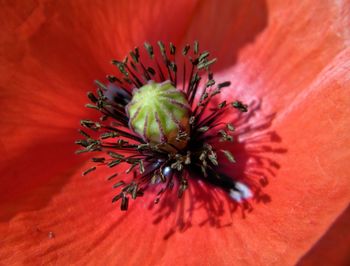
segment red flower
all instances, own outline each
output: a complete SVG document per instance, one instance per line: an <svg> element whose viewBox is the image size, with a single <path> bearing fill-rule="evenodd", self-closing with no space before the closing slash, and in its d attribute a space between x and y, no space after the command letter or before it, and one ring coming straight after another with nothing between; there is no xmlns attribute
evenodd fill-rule
<svg viewBox="0 0 350 266"><path fill-rule="evenodd" d="M349 126L349 23L349 1L291 1L254 1L201 1L131 1L100 1L8 1L1 6L0 64L1 72L1 147L0 228L1 241L0 260L5 264L115 264L120 263L150 265L294 265L325 232L349 203ZM86 91L92 88L92 81L116 70L105 63L112 58L122 58L130 49L146 40L172 42L179 46L199 39L203 49L212 51L219 59L216 75L232 82L231 89L223 93L225 98L239 97L244 100L258 99L262 101L261 111L256 111L256 117L247 121L247 126L259 131L255 124L270 114L276 114L268 130L277 132L282 140L280 146L287 149L286 153L266 153L272 149L259 150L262 155L281 166L274 178L264 166L250 166L245 170L259 176L259 167L269 175L269 184L264 190L272 200L266 204L253 204L254 210L243 219L240 212L218 211L221 203L223 211L229 209L230 204L221 193L209 189L196 191L196 199L207 196L201 208L188 212L194 194L186 193L185 199L168 210L160 210L161 218L157 220L154 209L148 210L147 197L144 203L134 204L127 213L121 213L109 202L114 193L105 179L106 173L99 171L88 177L81 177L81 172L86 169L86 158L74 156L77 121L94 114L83 109ZM329 260L338 265L349 263L348 249L336 248L336 252L330 253ZM302 262L311 261L318 248L329 247L321 242ZM340 221L341 231L333 227L332 231L349 235L349 230ZM337 245L344 246L349 243L349 237L344 237ZM215 220L220 214L220 223L207 221L208 216ZM210 210L217 212L210 217Z"/></svg>

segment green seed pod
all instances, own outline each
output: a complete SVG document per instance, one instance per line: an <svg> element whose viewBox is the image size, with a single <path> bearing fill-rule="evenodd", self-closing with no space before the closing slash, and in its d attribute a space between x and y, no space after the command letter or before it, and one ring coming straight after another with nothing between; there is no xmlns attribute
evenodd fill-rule
<svg viewBox="0 0 350 266"><path fill-rule="evenodd" d="M134 89L132 100L125 108L129 118L129 126L132 130L143 138L147 143L154 144L159 144L166 143L170 144L178 149L183 149L187 143L187 138L190 128L189 121L190 107L184 94L173 86L168 80L162 83L156 83L152 81L138 89ZM185 136L180 139L179 136Z"/></svg>

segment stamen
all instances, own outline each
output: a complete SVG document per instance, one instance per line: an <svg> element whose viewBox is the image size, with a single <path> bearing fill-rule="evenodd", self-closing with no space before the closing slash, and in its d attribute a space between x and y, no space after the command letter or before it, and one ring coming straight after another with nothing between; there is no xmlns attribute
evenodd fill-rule
<svg viewBox="0 0 350 266"><path fill-rule="evenodd" d="M222 120L222 115L235 109L242 112L247 112L247 106L239 101L230 102L225 100L216 105L212 105L212 99L232 83L228 81L217 83L210 69L217 59L211 58L208 51L200 52L198 40L193 43L193 48L188 44L176 55L177 49L173 43L166 45L160 40L155 47L146 41L144 48L149 59L145 60L144 55L136 46L123 61L111 60L118 70L120 75L106 75L106 82L95 81L97 88L96 93L88 92L87 96L90 101L86 106L100 112L101 116L98 122L85 118L79 123L90 132L78 131L84 137L75 142L82 147L77 153L93 152L100 154L90 159L94 165L82 173L84 176L102 167L114 168L122 164L130 165L124 174L115 169L115 173L109 176L106 180L116 180L112 186L120 192L112 200L112 204L120 200L120 209L124 211L129 208L130 202L140 197L152 186L160 186L153 203L158 204L164 194L169 193L176 185L178 198L181 198L188 188L190 179L199 179L220 188L238 201L250 197L249 188L242 183L235 181L234 176L230 177L220 172L221 159L216 155L221 152L231 164L237 161L230 150L215 148L217 143L234 141L231 133L235 131L235 126ZM148 102L143 102L144 96L140 96L140 103L136 100L138 93L145 90L147 86L158 88L157 93L150 94ZM152 113L150 107L158 108ZM177 83L182 83L182 88L177 87ZM159 48L159 53L153 50Z"/></svg>

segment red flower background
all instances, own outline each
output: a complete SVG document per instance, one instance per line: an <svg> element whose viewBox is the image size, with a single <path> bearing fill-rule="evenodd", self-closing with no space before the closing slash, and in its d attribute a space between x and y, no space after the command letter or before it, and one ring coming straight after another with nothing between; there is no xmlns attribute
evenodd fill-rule
<svg viewBox="0 0 350 266"><path fill-rule="evenodd" d="M349 119L350 87L350 1L275 1L269 0L199 1L1 1L0 61L1 111L0 261L5 264L69 264L108 265L122 263L129 265L291 265L345 265L350 263L349 250L350 243L348 206L350 193L348 161L350 157ZM88 157L74 155L76 128L80 119L92 116L91 112L82 107L86 102L86 91L93 88L92 81L115 71L107 62L113 58L122 58L136 45L141 45L145 40L153 42L159 40L175 43L178 47L199 39L202 49L211 51L219 60L216 68L217 78L232 81L231 87L226 89L222 97L262 103L253 116L244 122L253 135L256 130L262 137L274 131L281 141L277 143L261 144L252 141L250 149L264 159L262 164L246 163L245 172L262 176L270 183L263 190L268 199L261 204L252 202L253 210L243 217L240 211L230 211L231 204L222 193L209 188L187 193L185 199L170 209L149 209L147 204L152 198L133 204L127 213L119 212L119 208L110 203L113 193L103 170L83 178L80 173L86 169ZM246 151L238 151L237 156L244 158ZM259 120L264 122L265 127L258 127Z"/></svg>

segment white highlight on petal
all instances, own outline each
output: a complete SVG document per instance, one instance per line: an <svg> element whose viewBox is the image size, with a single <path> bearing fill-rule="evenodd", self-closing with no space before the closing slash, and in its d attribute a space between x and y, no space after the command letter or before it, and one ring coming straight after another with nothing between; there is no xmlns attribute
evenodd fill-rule
<svg viewBox="0 0 350 266"><path fill-rule="evenodd" d="M242 202L241 201L252 197L253 195L252 191L251 190L248 186L240 182L236 182L235 185L236 190L232 189L230 189L229 194L231 198L238 202Z"/></svg>
<svg viewBox="0 0 350 266"><path fill-rule="evenodd" d="M166 176L170 175L171 171L171 168L168 166L166 166L163 170L163 174Z"/></svg>
<svg viewBox="0 0 350 266"><path fill-rule="evenodd" d="M232 189L231 188L229 194L231 198L238 202L241 202L242 201L241 194L239 192Z"/></svg>

